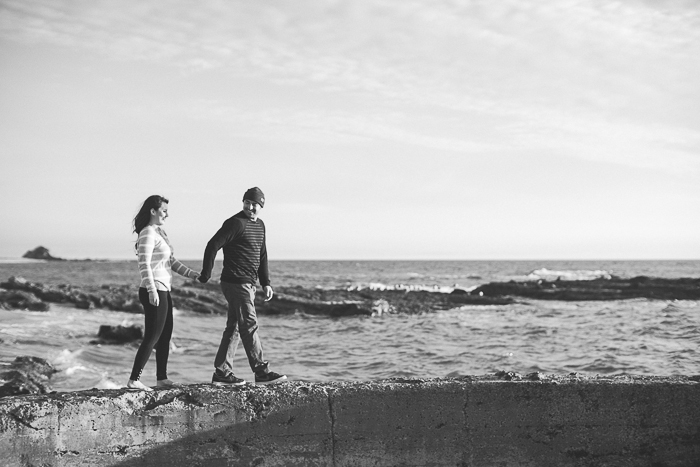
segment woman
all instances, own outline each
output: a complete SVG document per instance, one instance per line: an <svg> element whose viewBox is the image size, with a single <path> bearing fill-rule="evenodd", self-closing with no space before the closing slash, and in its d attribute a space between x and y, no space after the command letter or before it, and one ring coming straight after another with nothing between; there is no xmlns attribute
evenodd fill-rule
<svg viewBox="0 0 700 467"><path fill-rule="evenodd" d="M181 275L195 280L200 275L176 260L167 236L161 227L168 216L168 200L157 194L147 198L133 221L134 231L139 236L135 246L138 254L138 266L141 278L139 293L139 299L144 309L145 317L145 335L136 355L130 378L126 388L139 390L152 391L152 389L140 382L141 373L154 347L156 348L157 387L171 387L179 385L168 379L167 368L173 324L172 301L170 293L172 277L171 269Z"/></svg>

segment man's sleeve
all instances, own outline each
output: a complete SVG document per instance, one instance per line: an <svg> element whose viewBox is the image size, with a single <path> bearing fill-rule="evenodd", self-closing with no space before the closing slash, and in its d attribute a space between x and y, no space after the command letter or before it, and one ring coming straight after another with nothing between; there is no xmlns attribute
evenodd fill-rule
<svg viewBox="0 0 700 467"><path fill-rule="evenodd" d="M202 265L202 269L200 278L200 282L206 282L210 279L214 261L219 250L230 241L234 239L236 235L235 223L226 221L222 226L210 240L206 246Z"/></svg>
<svg viewBox="0 0 700 467"><path fill-rule="evenodd" d="M268 263L268 258L266 246L266 233L263 238L263 241L261 249L260 264L258 271L258 274L261 286L267 286L271 285L269 274Z"/></svg>

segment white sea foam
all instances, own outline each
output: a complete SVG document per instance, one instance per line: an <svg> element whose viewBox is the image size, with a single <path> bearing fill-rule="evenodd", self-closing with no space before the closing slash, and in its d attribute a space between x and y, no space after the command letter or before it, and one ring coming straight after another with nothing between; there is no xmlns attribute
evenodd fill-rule
<svg viewBox="0 0 700 467"><path fill-rule="evenodd" d="M0 258L0 264L12 264L35 263L44 263L48 261L44 260L36 259L20 258Z"/></svg>
<svg viewBox="0 0 700 467"><path fill-rule="evenodd" d="M115 383L107 378L102 378L94 387L98 389L119 389L124 387L123 385Z"/></svg>
<svg viewBox="0 0 700 467"><path fill-rule="evenodd" d="M73 375L77 372L88 372L91 370L90 369L82 365L77 365L69 367L65 371L66 375L72 376Z"/></svg>
<svg viewBox="0 0 700 467"><path fill-rule="evenodd" d="M542 268L533 271L526 276L528 280L554 280L558 279L565 280L592 280L601 278L604 279L610 279L612 276L610 272L603 270L551 270L546 268Z"/></svg>
<svg viewBox="0 0 700 467"><path fill-rule="evenodd" d="M76 367L81 366L74 364L79 356L79 355L83 353L83 349L79 349L75 351L71 351L67 349L63 349L57 356L52 359L51 363L56 367L61 370L68 371Z"/></svg>
<svg viewBox="0 0 700 467"><path fill-rule="evenodd" d="M171 340L169 345L171 354L172 353L182 353L184 352L184 348L179 347L175 344L174 340Z"/></svg>
<svg viewBox="0 0 700 467"><path fill-rule="evenodd" d="M425 291L447 293L451 293L456 288L461 288L465 290L472 290L476 287L466 288L459 287L456 283L454 286L431 285L421 284L405 284L401 283L392 285L376 282L365 284L356 284L349 287L346 289L351 291L355 290L359 291L365 289L381 291L393 290L412 291Z"/></svg>
<svg viewBox="0 0 700 467"><path fill-rule="evenodd" d="M4 335L3 338L6 336L16 338L30 338L36 335L36 329L28 329L27 327L20 324L10 324L0 329L0 335Z"/></svg>

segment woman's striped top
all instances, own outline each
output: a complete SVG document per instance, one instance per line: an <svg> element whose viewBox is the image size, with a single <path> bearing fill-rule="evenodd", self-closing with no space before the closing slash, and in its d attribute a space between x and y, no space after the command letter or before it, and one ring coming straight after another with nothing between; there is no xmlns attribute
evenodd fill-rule
<svg viewBox="0 0 700 467"><path fill-rule="evenodd" d="M171 269L184 277L195 278L196 272L178 261L173 255L173 250L164 231L153 225L148 225L141 230L138 237L138 266L141 278L140 287L144 287L150 292L157 290L170 290L172 281Z"/></svg>

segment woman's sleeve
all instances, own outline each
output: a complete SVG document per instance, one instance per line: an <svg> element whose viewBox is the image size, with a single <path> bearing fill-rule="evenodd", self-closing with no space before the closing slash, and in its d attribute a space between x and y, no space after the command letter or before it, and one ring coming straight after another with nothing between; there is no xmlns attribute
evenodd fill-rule
<svg viewBox="0 0 700 467"><path fill-rule="evenodd" d="M142 283L146 280L146 286L149 293L156 291L154 276L151 261L156 239L156 234L155 229L148 227L144 227L139 234L138 243L138 267L142 281Z"/></svg>
<svg viewBox="0 0 700 467"><path fill-rule="evenodd" d="M188 278L194 278L197 272L193 270L186 266L178 260L173 256L171 256L171 269L178 274Z"/></svg>

